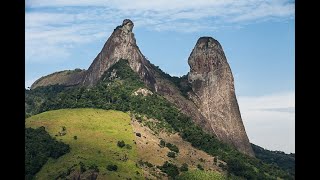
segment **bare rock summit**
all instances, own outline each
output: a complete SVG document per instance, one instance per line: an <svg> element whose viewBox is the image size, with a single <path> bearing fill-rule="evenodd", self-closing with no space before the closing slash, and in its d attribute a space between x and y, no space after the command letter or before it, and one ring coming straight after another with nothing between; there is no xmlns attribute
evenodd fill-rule
<svg viewBox="0 0 320 180"><path fill-rule="evenodd" d="M191 84L192 90L189 94L190 98L200 110L210 124L210 128L208 130L213 132L219 139L235 146L240 151L246 154L254 156L254 154L248 139L241 117L235 93L234 80L231 70L224 53L222 47L219 42L211 37L200 37L198 40L188 60L188 63L190 67L190 71L188 75L188 79Z"/></svg>

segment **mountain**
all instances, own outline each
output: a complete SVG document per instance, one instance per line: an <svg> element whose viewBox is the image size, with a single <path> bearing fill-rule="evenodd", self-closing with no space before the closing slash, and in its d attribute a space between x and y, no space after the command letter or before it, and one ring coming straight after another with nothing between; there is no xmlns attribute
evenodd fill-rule
<svg viewBox="0 0 320 180"><path fill-rule="evenodd" d="M112 34L104 45L101 51L93 61L88 70L82 71L72 71L55 73L39 79L31 86L31 90L41 86L57 84L68 86L73 86L92 87L96 85L107 70L121 59L128 60L129 65L133 71L137 73L139 77L150 90L161 95L170 102L174 104L179 110L191 118L195 123L201 127L207 132L212 134L222 141L234 146L241 152L250 156L254 155L243 125L236 98L234 91L233 79L231 71L223 52L221 45L213 38L203 37L199 39L189 58L190 72L187 79L178 79L178 85L169 77L158 68L147 60L138 48L133 31L134 24L131 20L125 19L121 26L116 27ZM186 91L182 94L181 87Z"/></svg>
<svg viewBox="0 0 320 180"><path fill-rule="evenodd" d="M81 86L52 85L42 86L29 90L25 90L26 117L25 121L26 127L36 128L44 126L46 131L54 138L70 146L70 152L63 155L55 160L50 158L50 154L43 154L46 156L40 156L42 160L40 164L36 156L32 155L25 167L32 170L29 177L35 173L36 179L49 179L41 177L70 177L65 179L72 179L76 174L76 179L89 176L96 177L97 171L101 172L97 178L125 177L132 176L135 172L122 171L126 164L121 158L109 159L117 155L118 149L113 149L107 152L109 158L101 158L106 149L115 145L100 137L104 136L111 137L120 141L121 146L127 142L121 143L123 136L130 132L129 121L137 139L138 157L134 160L139 168L143 170L143 177L151 179L164 179L168 176L185 179L211 179L218 176L218 179L259 179L294 179L293 175L274 164L266 163L257 158L251 157L241 153L233 147L217 139L217 137L207 132L193 121L172 103L162 96L146 86L139 76L130 66L128 60L120 59L103 74L97 84L91 87ZM48 141L38 142L38 137L27 141L32 144L26 144L26 152L53 152L58 152ZM158 69L157 71L180 90L182 95L186 97L189 88L186 83L187 77L178 78L169 76ZM100 116L100 111L113 110L125 112L128 116L127 124L123 124L119 114L115 116ZM100 109L86 114L88 108ZM90 152L88 150L98 147L104 149ZM273 161L268 156L264 159ZM79 138L85 134L87 138ZM97 160L105 161L99 164ZM33 144L40 144L40 146L33 146ZM41 169L38 173L35 169ZM74 134L74 130L79 131ZM77 147L72 146L76 143Z"/></svg>
<svg viewBox="0 0 320 180"><path fill-rule="evenodd" d="M232 144L240 151L249 155L254 155L253 151L251 147L242 121L235 93L234 82L233 76L222 47L219 42L211 37L201 37L197 42L188 60L190 68L190 72L188 75L188 79L191 84L192 90L189 97L197 106L210 124L210 129L220 139L227 143Z"/></svg>

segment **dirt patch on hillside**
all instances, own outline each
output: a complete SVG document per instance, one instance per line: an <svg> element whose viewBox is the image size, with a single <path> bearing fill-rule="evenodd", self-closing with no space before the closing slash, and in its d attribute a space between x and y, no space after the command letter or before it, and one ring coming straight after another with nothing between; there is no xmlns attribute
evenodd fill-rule
<svg viewBox="0 0 320 180"><path fill-rule="evenodd" d="M171 133L162 131L158 133L153 132L149 127L145 126L141 123L140 123L135 119L133 117L131 122L133 129L136 134L136 139L135 141L137 145L139 159L144 162L149 162L154 166L150 168L143 166L144 171L146 178L156 179L156 177L164 179L163 174L155 166L162 166L165 161L168 161L175 164L179 167L184 163L188 164L189 169L193 169L197 168L198 163L206 170L217 171L222 172L222 169L214 164L214 157L210 155L203 151L197 149L191 146L191 143L185 141L180 137L178 133ZM176 158L170 158L166 155L171 151L169 148L160 146L160 141L161 139L168 143L176 145L179 149L179 153L176 153ZM218 162L225 164L224 162L220 161ZM140 132L141 137L138 136Z"/></svg>

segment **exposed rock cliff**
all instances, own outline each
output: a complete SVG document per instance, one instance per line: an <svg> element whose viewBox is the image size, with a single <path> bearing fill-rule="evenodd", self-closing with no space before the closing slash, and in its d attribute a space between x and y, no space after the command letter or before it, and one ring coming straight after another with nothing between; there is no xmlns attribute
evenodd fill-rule
<svg viewBox="0 0 320 180"><path fill-rule="evenodd" d="M188 94L192 100L197 106L209 122L211 131L213 131L218 137L218 138L235 146L242 152L253 156L254 154L248 139L241 117L237 101L235 94L234 81L232 73L222 48L219 42L211 37L201 37L197 42L188 60L190 68L190 72L188 76L188 79L192 86L192 92Z"/></svg>
<svg viewBox="0 0 320 180"><path fill-rule="evenodd" d="M84 76L86 72L85 70L76 69L74 70L67 70L53 73L46 76L40 78L32 84L31 89L34 89L41 86L45 86L58 84L63 85L69 86L73 86L77 85L82 82L83 76Z"/></svg>
<svg viewBox="0 0 320 180"><path fill-rule="evenodd" d="M127 59L131 68L138 73L141 78L143 79L146 84L150 85L154 84L154 80L148 67L148 63L136 44L136 40L132 31L134 25L132 21L128 19L125 19L122 24L122 25L117 27L107 41L101 51L94 60L87 71L82 84L85 85L91 86L96 84L105 71L109 69L110 67L121 59Z"/></svg>

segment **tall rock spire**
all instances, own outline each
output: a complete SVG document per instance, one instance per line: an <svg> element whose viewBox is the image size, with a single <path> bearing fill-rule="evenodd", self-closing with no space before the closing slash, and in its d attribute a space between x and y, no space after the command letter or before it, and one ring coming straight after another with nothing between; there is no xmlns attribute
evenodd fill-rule
<svg viewBox="0 0 320 180"><path fill-rule="evenodd" d="M124 19L121 26L116 27L116 28L105 44L101 51L94 60L87 71L87 72L83 79L82 84L88 86L92 86L96 84L100 78L110 67L121 59L125 59L128 60L130 67L136 72L140 75L141 79L143 79L146 84L153 84L154 80L150 74L146 66L147 62L145 57L140 51L136 43L136 40L132 31L135 23L128 19Z"/></svg>
<svg viewBox="0 0 320 180"><path fill-rule="evenodd" d="M233 76L230 68L222 48L219 42L211 37L200 37L198 40L188 60L188 63L190 67L190 72L188 76L188 79L192 87L192 91L189 95L192 101L193 101L210 124L210 129L220 140L233 145L240 151L249 155L254 156L254 154L245 130L241 117L235 93L234 82Z"/></svg>

